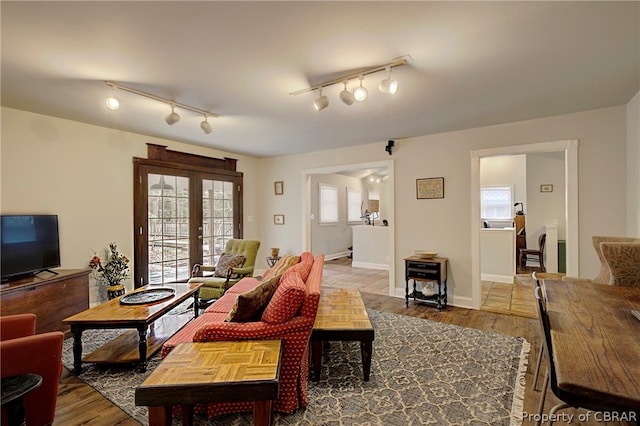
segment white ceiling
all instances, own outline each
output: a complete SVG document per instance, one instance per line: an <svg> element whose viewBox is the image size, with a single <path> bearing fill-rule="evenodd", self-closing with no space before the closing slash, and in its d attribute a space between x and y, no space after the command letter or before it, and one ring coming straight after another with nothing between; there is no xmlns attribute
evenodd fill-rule
<svg viewBox="0 0 640 426"><path fill-rule="evenodd" d="M268 2L92 2L15 2L1 1L1 101L3 106L259 157L316 151L555 115L627 103L640 88L640 2ZM341 84L324 89L332 104L318 113L311 106L317 91L294 96L289 93L383 63L408 53L413 61L392 71L399 84L398 94L391 96L378 93L377 84L385 75L384 71L364 79L370 98L348 107L338 100ZM103 102L112 91L104 83L105 79L222 115L210 120L214 131L206 136L199 126L202 116L179 110L183 120L169 127L163 119L170 111L168 105L118 91L121 107L117 113L106 109Z"/></svg>

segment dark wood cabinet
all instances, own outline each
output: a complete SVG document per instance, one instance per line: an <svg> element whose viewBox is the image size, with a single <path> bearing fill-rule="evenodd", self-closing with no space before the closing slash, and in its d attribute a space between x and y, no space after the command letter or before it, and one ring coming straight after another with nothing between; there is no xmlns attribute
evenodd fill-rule
<svg viewBox="0 0 640 426"><path fill-rule="evenodd" d="M69 332L69 326L62 323L63 319L89 308L89 268L79 270L56 270L57 275L45 271L37 275L8 282L0 291L0 312L2 316L26 313L34 313L36 317L36 333L55 331Z"/></svg>
<svg viewBox="0 0 640 426"><path fill-rule="evenodd" d="M447 258L438 257L428 258L424 258L416 256L405 257L405 301L407 308L410 297L415 301L432 305L441 310L447 305ZM416 290L416 281L427 282L435 282L437 286L437 293L430 295L426 295L421 292ZM409 291L409 283L413 279L413 288L411 294Z"/></svg>

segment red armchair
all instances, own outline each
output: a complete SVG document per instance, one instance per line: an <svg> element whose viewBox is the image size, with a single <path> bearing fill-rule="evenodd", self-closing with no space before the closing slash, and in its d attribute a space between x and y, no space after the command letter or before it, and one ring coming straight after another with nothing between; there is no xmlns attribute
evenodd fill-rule
<svg viewBox="0 0 640 426"><path fill-rule="evenodd" d="M59 380L62 372L62 350L64 337L63 333L58 331L39 334L35 335L35 328L36 316L32 313L0 317L0 377L6 377L29 373L39 374L43 379L41 386L28 394L24 398L26 426L39 426L52 424L54 420ZM6 414L3 409L2 416L2 424L7 424Z"/></svg>

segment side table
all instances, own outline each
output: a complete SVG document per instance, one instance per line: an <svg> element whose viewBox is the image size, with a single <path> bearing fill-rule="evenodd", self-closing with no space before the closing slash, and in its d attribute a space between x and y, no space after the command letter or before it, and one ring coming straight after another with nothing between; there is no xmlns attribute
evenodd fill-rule
<svg viewBox="0 0 640 426"><path fill-rule="evenodd" d="M6 408L9 426L17 426L25 424L25 414L23 401L23 397L28 393L34 390L40 386L42 382L42 376L35 374L25 374L23 375L5 377L1 379L1 405Z"/></svg>
<svg viewBox="0 0 640 426"><path fill-rule="evenodd" d="M193 425L193 405L199 403L246 401L253 401L254 407L253 417L254 425L267 426L272 422L272 401L279 398L280 361L282 354L282 340L245 340L243 341L226 341L183 343L177 345L152 373L135 391L135 404L139 406L148 406L149 425L172 425L172 405L182 405L182 425Z"/></svg>
<svg viewBox="0 0 640 426"><path fill-rule="evenodd" d="M273 267L281 257L277 256L278 257L266 257L267 265L268 263L269 267Z"/></svg>
<svg viewBox="0 0 640 426"><path fill-rule="evenodd" d="M447 267L448 259L441 257L426 258L415 256L405 257L405 303L408 308L410 298L416 301L436 306L440 312L447 304ZM421 292L416 291L416 281L431 282L436 282L438 290L436 294L432 295L425 295ZM409 292L409 281L413 279L413 292Z"/></svg>

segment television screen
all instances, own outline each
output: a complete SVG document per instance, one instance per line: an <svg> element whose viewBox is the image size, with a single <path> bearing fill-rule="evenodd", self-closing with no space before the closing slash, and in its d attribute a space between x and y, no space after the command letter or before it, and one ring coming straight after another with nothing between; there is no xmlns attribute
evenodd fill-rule
<svg viewBox="0 0 640 426"><path fill-rule="evenodd" d="M1 245L0 249L1 267L1 275L3 281L24 275L33 274L51 268L60 267L60 257L58 227L58 215L2 215L1 220L0 233Z"/></svg>

